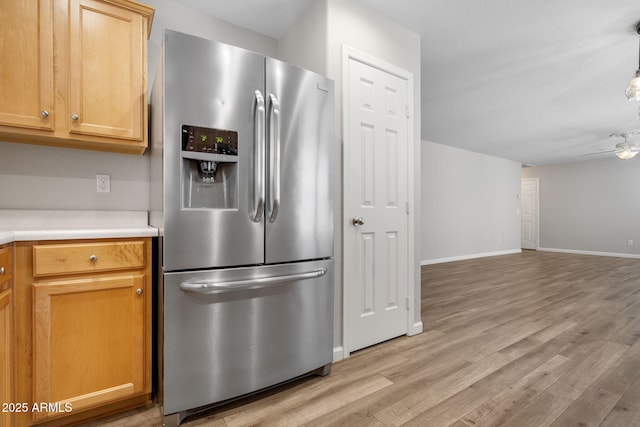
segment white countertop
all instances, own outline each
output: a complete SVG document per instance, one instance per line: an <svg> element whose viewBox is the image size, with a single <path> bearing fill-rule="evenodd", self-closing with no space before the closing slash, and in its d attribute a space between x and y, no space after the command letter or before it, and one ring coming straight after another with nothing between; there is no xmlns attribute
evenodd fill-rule
<svg viewBox="0 0 640 427"><path fill-rule="evenodd" d="M158 230L148 225L148 213L144 211L85 211L0 209L0 245L17 241L80 239L103 238L153 237L158 236Z"/></svg>

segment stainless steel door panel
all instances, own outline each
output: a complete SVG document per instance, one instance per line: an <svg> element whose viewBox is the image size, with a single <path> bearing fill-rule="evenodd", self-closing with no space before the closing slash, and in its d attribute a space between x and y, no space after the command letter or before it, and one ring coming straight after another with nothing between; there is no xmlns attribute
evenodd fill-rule
<svg viewBox="0 0 640 427"><path fill-rule="evenodd" d="M264 57L239 48L167 30L165 34L164 69L164 173L163 177L164 199L164 256L163 265L166 271L214 267L260 264L264 262L264 224L261 218L256 223L256 197L253 177L256 163L255 128L256 92L264 91ZM233 191L237 199L237 209L185 208L182 203L180 180L186 163L181 158L181 125L189 125L238 131L238 159Z"/></svg>
<svg viewBox="0 0 640 427"><path fill-rule="evenodd" d="M164 370L163 374L165 414L170 414L218 402L264 388L309 372L332 362L333 326L333 260L313 262L183 273L169 273L164 275Z"/></svg>
<svg viewBox="0 0 640 427"><path fill-rule="evenodd" d="M333 81L314 73L271 58L266 58L266 78L265 99L267 103L267 196L265 216L266 238L266 263L325 258L333 256L333 233L332 160L334 129L334 100Z"/></svg>

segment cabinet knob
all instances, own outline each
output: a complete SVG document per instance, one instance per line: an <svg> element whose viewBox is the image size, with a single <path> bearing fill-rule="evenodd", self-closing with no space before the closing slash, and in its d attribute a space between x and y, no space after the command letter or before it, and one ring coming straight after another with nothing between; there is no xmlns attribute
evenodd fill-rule
<svg viewBox="0 0 640 427"><path fill-rule="evenodd" d="M79 115L75 114L74 114L71 116L72 120L77 121L79 119Z"/></svg>
<svg viewBox="0 0 640 427"><path fill-rule="evenodd" d="M95 255L91 255L89 258L89 259L91 263L95 263L98 259L99 258Z"/></svg>
<svg viewBox="0 0 640 427"><path fill-rule="evenodd" d="M139 288L136 289L136 294L138 295L142 295L143 293L143 289Z"/></svg>
<svg viewBox="0 0 640 427"><path fill-rule="evenodd" d="M5 267L0 267L0 275L4 275L5 273Z"/></svg>
<svg viewBox="0 0 640 427"><path fill-rule="evenodd" d="M49 112L46 110L42 110L41 113L41 117L44 118L48 117L49 116Z"/></svg>

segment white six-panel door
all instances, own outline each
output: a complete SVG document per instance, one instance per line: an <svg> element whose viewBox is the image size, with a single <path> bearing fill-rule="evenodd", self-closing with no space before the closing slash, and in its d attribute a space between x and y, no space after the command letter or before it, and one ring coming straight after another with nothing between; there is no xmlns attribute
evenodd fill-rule
<svg viewBox="0 0 640 427"><path fill-rule="evenodd" d="M344 97L345 121L344 211L346 223L344 227L345 311L345 351L350 352L407 333L408 323L407 287L410 267L407 259L408 203L408 80L349 57Z"/></svg>

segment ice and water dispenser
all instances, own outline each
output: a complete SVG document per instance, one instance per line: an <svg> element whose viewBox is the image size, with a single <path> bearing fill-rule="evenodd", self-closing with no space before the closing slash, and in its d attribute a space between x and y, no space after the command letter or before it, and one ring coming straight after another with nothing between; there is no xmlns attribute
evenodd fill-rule
<svg viewBox="0 0 640 427"><path fill-rule="evenodd" d="M232 131L186 125L182 125L182 147L181 154L182 160L183 208L237 209L238 198L237 194L238 132Z"/></svg>

